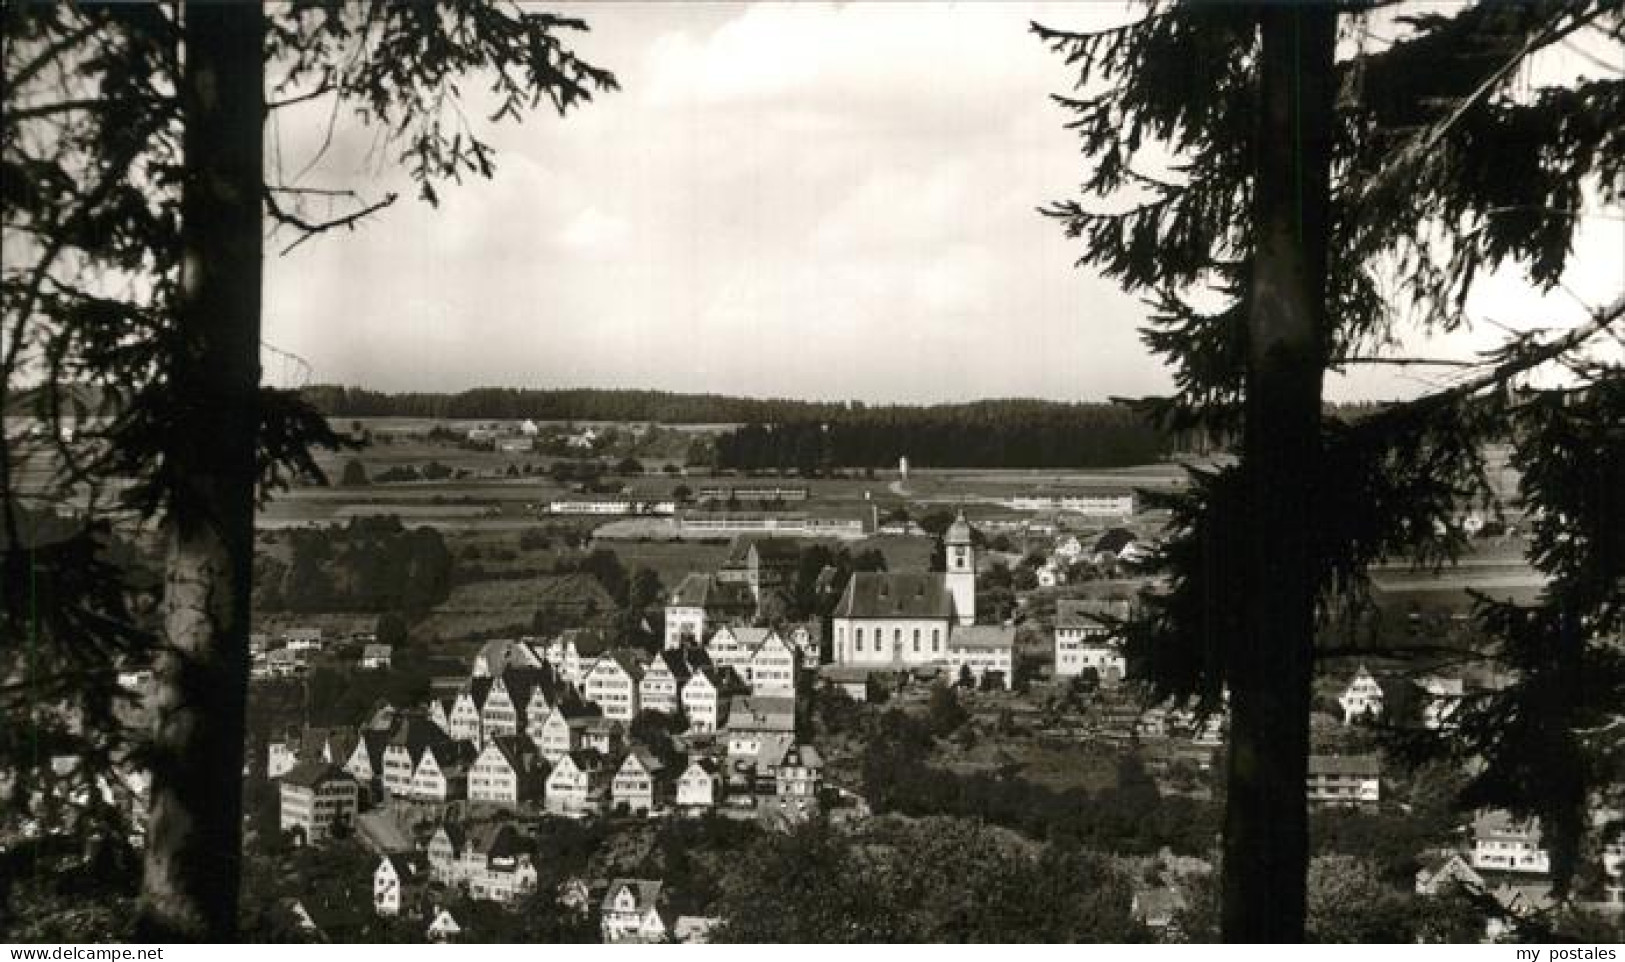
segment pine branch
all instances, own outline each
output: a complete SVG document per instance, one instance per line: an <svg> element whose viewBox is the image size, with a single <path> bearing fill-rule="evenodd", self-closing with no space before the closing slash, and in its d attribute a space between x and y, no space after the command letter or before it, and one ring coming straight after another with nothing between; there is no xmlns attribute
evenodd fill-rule
<svg viewBox="0 0 1625 962"><path fill-rule="evenodd" d="M324 221L309 221L284 209L276 200L276 190L267 188L263 193L268 215L278 223L292 227L301 232L301 236L283 248L280 253L283 257L314 236L339 228L353 229L361 221L374 213L395 203L399 195L391 191L381 200L344 216Z"/></svg>
<svg viewBox="0 0 1625 962"><path fill-rule="evenodd" d="M1336 358L1329 362L1329 367L1335 370L1347 365L1432 366L1467 367L1476 366L1474 362L1456 359L1361 357Z"/></svg>
<svg viewBox="0 0 1625 962"><path fill-rule="evenodd" d="M1391 423L1410 415L1443 407L1466 398L1487 388L1503 384L1515 376L1561 356L1596 335L1608 329L1625 314L1625 293L1608 306L1597 312L1591 321L1544 345L1539 346L1503 361L1484 374L1443 390L1386 409L1363 422L1363 426Z"/></svg>
<svg viewBox="0 0 1625 962"><path fill-rule="evenodd" d="M1599 5L1565 26L1560 23L1571 12L1565 7L1538 29L1531 33L1513 55L1492 72L1469 94L1460 100L1449 114L1420 132L1397 151L1389 163L1374 173L1360 189L1359 194L1362 201L1392 186L1396 179L1421 159L1429 155L1449 130L1498 87L1533 53L1564 38L1594 21L1605 9Z"/></svg>

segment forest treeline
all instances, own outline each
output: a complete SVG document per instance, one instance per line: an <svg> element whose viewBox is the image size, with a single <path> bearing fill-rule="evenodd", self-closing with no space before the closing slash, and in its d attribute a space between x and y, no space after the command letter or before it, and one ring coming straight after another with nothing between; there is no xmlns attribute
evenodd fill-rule
<svg viewBox="0 0 1625 962"><path fill-rule="evenodd" d="M303 389L301 396L328 417L399 417L437 419L640 421L674 424L727 424L838 417L849 408L848 402L817 402L783 399L758 399L709 394L689 394L650 390L581 388L563 389L532 389L484 387L453 393L406 392L386 393L353 386L317 385ZM861 402L849 402L861 410Z"/></svg>
<svg viewBox="0 0 1625 962"><path fill-rule="evenodd" d="M1026 468L1113 467L1155 462L1176 449L1175 439L1126 406L1111 404L1075 404L1022 400L1000 400L928 407L890 407L850 410L833 420L799 420L769 425L752 423L720 435L715 442L717 467L741 469L797 469L806 474L821 467L879 467L895 465L899 457L907 457L913 466Z"/></svg>

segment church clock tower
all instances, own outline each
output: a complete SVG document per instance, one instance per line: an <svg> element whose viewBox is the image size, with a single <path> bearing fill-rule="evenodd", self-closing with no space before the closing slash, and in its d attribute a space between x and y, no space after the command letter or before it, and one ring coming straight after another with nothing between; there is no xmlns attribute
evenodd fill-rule
<svg viewBox="0 0 1625 962"><path fill-rule="evenodd" d="M962 626L975 624L975 584L976 562L970 527L961 510L945 536L946 573L945 580L953 601L958 624Z"/></svg>

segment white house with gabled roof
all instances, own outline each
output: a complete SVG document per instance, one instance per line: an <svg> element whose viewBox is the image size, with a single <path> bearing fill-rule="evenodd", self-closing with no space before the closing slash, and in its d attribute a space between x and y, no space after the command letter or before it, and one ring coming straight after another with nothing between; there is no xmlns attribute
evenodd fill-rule
<svg viewBox="0 0 1625 962"><path fill-rule="evenodd" d="M697 670L691 675L681 690L681 705L691 732L716 732L725 724L727 719L727 704L718 676L712 668L705 667Z"/></svg>
<svg viewBox="0 0 1625 962"><path fill-rule="evenodd" d="M1381 685L1365 664L1361 664L1350 682L1337 701L1344 712L1344 724L1351 724L1357 720L1380 718L1384 710L1385 694Z"/></svg>
<svg viewBox="0 0 1625 962"><path fill-rule="evenodd" d="M658 881L634 879L615 879L610 883L601 906L601 931L604 944L639 943L657 943L669 940L669 928L660 911L660 903L662 883Z"/></svg>
<svg viewBox="0 0 1625 962"><path fill-rule="evenodd" d="M751 686L752 694L761 697L795 697L799 657L796 649L775 632L769 632L751 655L746 676Z"/></svg>
<svg viewBox="0 0 1625 962"><path fill-rule="evenodd" d="M546 807L549 812L567 814L602 810L612 774L601 754L591 750L576 750L560 757L548 777L545 796Z"/></svg>
<svg viewBox="0 0 1625 962"><path fill-rule="evenodd" d="M606 653L598 659L586 673L584 683L585 697L602 709L605 717L629 723L640 711L640 697L639 684L643 675L643 668L627 651L617 649Z"/></svg>
<svg viewBox="0 0 1625 962"><path fill-rule="evenodd" d="M712 810L723 801L725 781L720 768L715 761L707 758L693 758L678 780L676 802L679 809L690 812L700 812Z"/></svg>

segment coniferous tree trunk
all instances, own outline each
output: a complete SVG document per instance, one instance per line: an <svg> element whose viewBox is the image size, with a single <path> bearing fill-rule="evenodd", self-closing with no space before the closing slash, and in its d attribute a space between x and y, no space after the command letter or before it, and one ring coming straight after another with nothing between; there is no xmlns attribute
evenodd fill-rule
<svg viewBox="0 0 1625 962"><path fill-rule="evenodd" d="M1244 637L1236 641L1230 672L1232 720L1224 849L1223 936L1229 942L1302 941L1304 932L1307 843L1306 781L1315 590L1311 547L1326 321L1330 140L1333 124L1335 11L1331 6L1279 4L1262 8L1260 127L1254 167L1255 249L1248 330L1249 348L1242 467L1246 487L1247 531L1237 563L1245 564Z"/></svg>
<svg viewBox="0 0 1625 962"><path fill-rule="evenodd" d="M235 934L240 871L242 770L247 676L260 366L263 14L259 3L186 3L182 95L186 176L181 203L183 262L170 381L175 413L164 452L172 473L164 603L165 648L156 678L153 780L139 925L142 937L155 940L230 940Z"/></svg>

